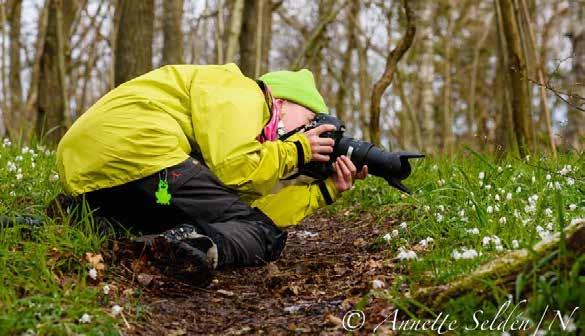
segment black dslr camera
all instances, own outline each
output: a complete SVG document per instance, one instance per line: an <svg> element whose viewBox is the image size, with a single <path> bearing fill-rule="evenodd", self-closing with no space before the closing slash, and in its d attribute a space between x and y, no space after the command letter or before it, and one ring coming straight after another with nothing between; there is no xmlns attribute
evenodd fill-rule
<svg viewBox="0 0 585 336"><path fill-rule="evenodd" d="M411 174L411 166L408 159L415 158L423 158L423 154L412 152L388 152L380 148L376 147L371 143L344 136L345 126L341 120L327 114L319 113L313 121L303 127L305 131L312 129L325 124L330 124L336 127L335 131L322 133L320 137L330 138L334 139L335 143L333 152L330 156L330 161L325 163L317 162L311 162L300 168L299 173L319 180L328 178L333 172L333 163L339 157L343 155L347 156L354 164L359 172L365 164L368 166L369 173L383 178L392 186L406 193L410 193L409 189L400 182Z"/></svg>

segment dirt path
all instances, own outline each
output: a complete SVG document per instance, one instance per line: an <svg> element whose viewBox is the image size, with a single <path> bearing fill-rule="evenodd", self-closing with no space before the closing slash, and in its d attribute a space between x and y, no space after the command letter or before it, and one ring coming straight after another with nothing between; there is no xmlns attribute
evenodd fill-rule
<svg viewBox="0 0 585 336"><path fill-rule="evenodd" d="M343 334L341 319L346 312L372 288L372 280L377 279L390 284L392 274L391 265L384 265L384 260L391 260L387 251L377 251L372 248L375 238L391 229L394 224L390 221L376 225L367 213L362 215L358 221L351 221L341 214L333 218L328 218L323 215L313 216L295 229L290 231L287 245L280 260L262 267L225 270L219 271L213 284L205 290L188 288L180 285L166 283L148 288L143 302L150 310L149 324L134 326L133 333L142 335L251 334L296 334L300 333ZM386 304L375 300L366 305L367 325L371 325L381 319L380 311Z"/></svg>

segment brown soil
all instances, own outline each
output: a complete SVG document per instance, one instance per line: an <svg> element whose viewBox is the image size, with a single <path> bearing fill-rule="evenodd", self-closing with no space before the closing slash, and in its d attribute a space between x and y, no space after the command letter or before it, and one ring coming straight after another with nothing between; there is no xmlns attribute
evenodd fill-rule
<svg viewBox="0 0 585 336"><path fill-rule="evenodd" d="M391 230L395 222L388 220L379 224L366 213L361 214L357 220L349 220L347 212L331 218L323 214L311 217L302 224L289 232L288 242L281 258L277 261L261 267L219 270L211 286L205 289L195 289L159 275L141 275L141 280L132 280L135 286L145 286L142 302L148 311L148 317L145 321L132 324L124 331L130 334L149 335L176 335L297 334L301 333L334 335L347 333L342 326L343 315L348 311L372 289L372 281L376 279L390 285L395 269L389 251L377 251L374 242L380 235ZM380 299L371 298L365 303L366 324L360 331L364 333L383 320L387 313L389 304ZM317 235L309 236L306 231Z"/></svg>

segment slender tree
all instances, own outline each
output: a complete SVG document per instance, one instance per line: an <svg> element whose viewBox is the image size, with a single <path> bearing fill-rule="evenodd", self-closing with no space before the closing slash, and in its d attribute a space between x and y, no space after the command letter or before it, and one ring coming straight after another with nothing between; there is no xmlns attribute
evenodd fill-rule
<svg viewBox="0 0 585 336"><path fill-rule="evenodd" d="M58 141L65 131L70 118L68 111L67 95L65 75L66 68L65 59L65 53L68 48L68 40L69 32L79 4L76 0L48 0L48 18L45 38L41 52L39 69L37 113L36 131L38 136L54 142Z"/></svg>
<svg viewBox="0 0 585 336"><path fill-rule="evenodd" d="M183 35L181 27L183 11L183 0L165 0L163 3L163 36L162 65L171 64L179 64L183 63Z"/></svg>
<svg viewBox="0 0 585 336"><path fill-rule="evenodd" d="M374 85L372 90L370 110L370 138L373 143L379 145L381 140L380 131L380 104L383 93L392 81L398 62L410 47L413 41L416 30L415 20L413 11L409 4L409 0L403 0L402 3L406 18L406 31L397 45L387 56L385 70L381 77Z"/></svg>
<svg viewBox="0 0 585 336"><path fill-rule="evenodd" d="M271 44L272 26L272 19L273 5L271 1L267 0L244 0L243 17L244 19L242 23L239 39L239 45L240 55L239 64L240 68L245 75L256 78L267 71L269 62L268 53Z"/></svg>
<svg viewBox="0 0 585 336"><path fill-rule="evenodd" d="M533 148L532 118L530 112L530 93L528 85L526 59L522 45L522 38L512 0L497 0L501 12L501 16L505 45L504 49L507 55L508 65L507 71L509 74L509 95L511 98L512 118L513 124L511 125L514 130L518 147L519 154L523 157L529 154Z"/></svg>
<svg viewBox="0 0 585 336"><path fill-rule="evenodd" d="M114 77L116 86L145 73L152 69L152 47L154 28L154 0L120 0L116 9L116 15L119 21L119 25L116 30L116 39L114 52L115 58L115 73Z"/></svg>

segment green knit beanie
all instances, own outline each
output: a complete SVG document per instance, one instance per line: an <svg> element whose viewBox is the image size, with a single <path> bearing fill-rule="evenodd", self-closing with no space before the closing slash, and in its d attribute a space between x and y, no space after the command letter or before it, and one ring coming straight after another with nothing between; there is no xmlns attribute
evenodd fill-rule
<svg viewBox="0 0 585 336"><path fill-rule="evenodd" d="M309 109L316 113L329 113L323 98L317 90L313 74L308 69L302 69L298 71L276 71L267 73L260 77L259 79L269 86L274 97L292 101Z"/></svg>

